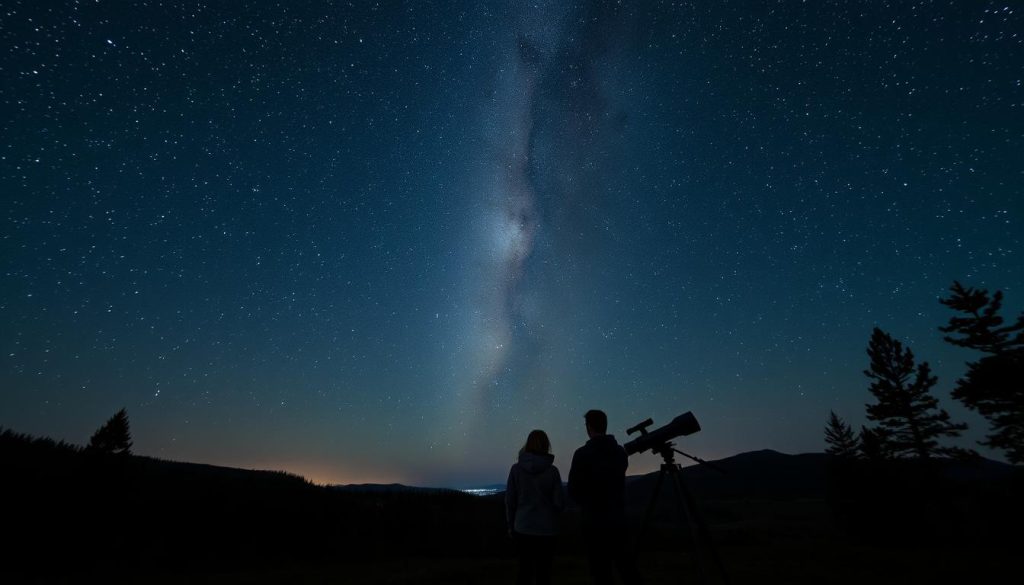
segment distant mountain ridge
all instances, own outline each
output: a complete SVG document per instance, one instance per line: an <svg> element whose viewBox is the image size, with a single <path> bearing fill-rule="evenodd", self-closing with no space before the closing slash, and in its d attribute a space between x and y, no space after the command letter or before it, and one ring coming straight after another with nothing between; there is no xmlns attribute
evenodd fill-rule
<svg viewBox="0 0 1024 585"><path fill-rule="evenodd" d="M698 498L723 499L818 499L826 497L829 456L823 453L786 454L769 449L740 453L711 463L725 474L710 466L698 464L682 468L682 480ZM129 458L131 465L151 487L166 483L177 484L184 478L202 477L207 482L214 482L219 490L253 487L301 490L314 488L313 484L300 476L283 471L253 470L205 464L164 460L136 455ZM81 459L83 455L81 447L45 438L35 438L0 428L2 452L7 464L25 465L57 481L70 469L64 464ZM493 495L504 491L504 482L463 488L414 486L398 483L379 484L363 483L325 486L330 491L349 493L476 493L480 495ZM946 461L942 473L948 479L963 482L980 482L1003 478L1014 471L1015 466L983 458L970 461ZM626 477L627 500L632 507L650 499L659 471ZM198 485L191 480L174 487L190 493ZM54 461L55 456L62 465L40 465L45 460ZM70 467L80 466L80 461Z"/></svg>
<svg viewBox="0 0 1024 585"><path fill-rule="evenodd" d="M682 468L682 479L696 495L729 498L756 497L808 498L823 497L825 489L825 465L829 457L823 453L813 453L790 455L767 449L738 454L734 456L710 462L715 466L726 471L725 475L708 466L696 465ZM657 478L659 471L626 477L627 500L648 494ZM484 484L471 489L492 492L504 492L505 483ZM375 486L378 491L386 491L395 485L414 490L400 484ZM359 488L370 490L369 486Z"/></svg>
<svg viewBox="0 0 1024 585"><path fill-rule="evenodd" d="M821 453L808 453L791 455L768 449L746 452L712 462L714 467L700 464L684 467L680 475L694 495L704 498L733 499L750 498L787 499L820 498L825 496L828 455ZM660 471L655 471L644 475L628 477L627 490L631 492L653 489L653 485Z"/></svg>
<svg viewBox="0 0 1024 585"><path fill-rule="evenodd" d="M740 454L713 462L714 467L699 464L683 468L681 472L682 481L695 497L702 500L819 500L829 498L830 484L830 464L836 460L824 453L785 454L769 449L740 453ZM1016 470L1015 466L983 458L968 461L937 460L939 477L956 484L979 484L1005 479ZM626 478L627 506L635 510L649 502L660 471ZM914 461L905 460L887 463L891 465L915 465ZM667 505L664 486L660 505Z"/></svg>
<svg viewBox="0 0 1024 585"><path fill-rule="evenodd" d="M363 493L408 493L412 492L419 493L441 492L439 493L463 491L451 488L411 486L399 483L380 484L366 483L361 484L337 484L328 486L329 489L342 492Z"/></svg>
<svg viewBox="0 0 1024 585"><path fill-rule="evenodd" d="M820 499L826 497L830 456L824 453L785 454L771 449L763 449L739 454L710 462L714 467L699 464L682 467L682 480L696 497L718 499ZM982 481L1001 478L1012 472L1015 466L983 458L971 461L945 461L944 473L947 478L960 481ZM660 471L626 477L627 501L636 506L638 501L648 501ZM343 488L370 491L386 491L400 489L444 489L440 488L414 488L397 484L381 485L365 484L361 486L343 486ZM489 493L505 491L505 484L494 483L471 488Z"/></svg>

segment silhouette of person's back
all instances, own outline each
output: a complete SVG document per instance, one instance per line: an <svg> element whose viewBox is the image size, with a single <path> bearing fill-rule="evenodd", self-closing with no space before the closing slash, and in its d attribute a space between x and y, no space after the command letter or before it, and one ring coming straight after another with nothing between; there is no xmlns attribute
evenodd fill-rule
<svg viewBox="0 0 1024 585"><path fill-rule="evenodd" d="M558 470L553 464L554 456L550 454L550 442L544 431L535 430L530 433L524 446L520 451L518 461L510 470L505 497L507 522L510 536L514 538L519 552L520 564L518 583L544 585L549 584L555 536L558 531L558 518L564 506L564 498L561 477Z"/></svg>
<svg viewBox="0 0 1024 585"><path fill-rule="evenodd" d="M626 537L625 506L625 473L628 466L628 456L612 435L606 434L607 416L600 410L590 410L584 416L589 440L574 453L569 475L568 485L569 495L580 507L582 530L586 543L593 579L596 584L613 583L612 568L617 569L623 581L628 584L642 582Z"/></svg>

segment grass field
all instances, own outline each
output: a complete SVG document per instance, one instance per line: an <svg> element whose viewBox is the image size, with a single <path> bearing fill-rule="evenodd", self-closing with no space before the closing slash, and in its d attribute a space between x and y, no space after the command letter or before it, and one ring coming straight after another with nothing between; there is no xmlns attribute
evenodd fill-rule
<svg viewBox="0 0 1024 585"><path fill-rule="evenodd" d="M833 525L828 506L822 501L807 501L710 503L709 511L724 515L727 508L733 520L714 524L716 546L733 585L774 583L796 585L845 584L980 583L1016 582L1012 575L1021 575L1019 547L1009 544L1003 547L934 544L916 547L913 542L900 543L899 535L888 535L887 545L878 545L845 536ZM511 541L505 553L491 557L394 557L332 563L284 565L259 568L246 567L211 573L174 573L147 575L138 580L153 583L263 584L267 583L407 585L515 584L517 565ZM680 537L679 526L655 526L652 550L642 550L637 558L648 585L704 583L688 542ZM591 583L588 566L574 534L565 535L554 565L553 583L579 585ZM696 557L709 572L708 583L722 583L705 546Z"/></svg>
<svg viewBox="0 0 1024 585"><path fill-rule="evenodd" d="M835 547L826 542L786 545L730 547L721 549L731 582L736 585L773 583L786 584L835 584L986 583L1014 582L1021 572L1018 552L1007 550L995 551L965 550L958 548L935 548L926 550L896 549L856 546ZM157 583L238 584L290 583L305 584L433 585L510 584L515 583L517 562L510 555L502 558L415 558L310 566L296 566L197 574L173 574L140 576L139 582ZM641 569L649 585L703 583L702 578L686 553L657 552L640 556ZM555 558L553 584L582 585L591 583L585 558L575 555ZM720 583L714 574L709 582Z"/></svg>

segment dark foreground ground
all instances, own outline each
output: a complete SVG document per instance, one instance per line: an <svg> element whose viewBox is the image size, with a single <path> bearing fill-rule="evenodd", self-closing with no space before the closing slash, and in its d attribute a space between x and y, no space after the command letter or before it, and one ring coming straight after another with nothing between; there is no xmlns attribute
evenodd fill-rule
<svg viewBox="0 0 1024 585"><path fill-rule="evenodd" d="M731 514L732 522L712 524L718 549L732 584L805 584L1014 583L1022 574L1020 542L969 544L967 537L955 543L934 542L918 546L891 533L886 543L872 544L860 536L846 536L834 526L832 507L824 500L800 500L792 501L738 501L702 503L703 507ZM331 584L514 584L517 566L511 541L489 554L460 555L456 552L428 555L407 555L398 550L354 558L340 551L334 560L330 554L307 560L278 560L242 559L237 563L217 563L188 567L173 566L124 566L114 558L87 571L53 571L53 565L40 571L1 575L3 582L74 583L104 575L114 582L170 584L184 583L235 584L288 583ZM703 583L703 579L689 544L680 538L675 525L661 523L660 536L638 555L640 567L649 584ZM572 527L567 527L554 567L553 582L569 585L590 583L589 570ZM696 556L712 574L707 582L722 583L705 547Z"/></svg>
<svg viewBox="0 0 1024 585"><path fill-rule="evenodd" d="M729 548L724 551L732 584L778 583L810 584L1011 583L1021 576L1020 552L1004 551L993 554L979 551L969 554L955 548L913 552L849 546L841 550L810 544L804 546L748 547ZM438 559L416 558L388 564L360 563L277 568L254 571L232 571L187 575L141 575L139 582L160 583L215 583L238 584L275 583L330 584L364 583L373 585L396 584L515 584L516 562L509 558L481 559ZM642 557L642 570L649 585L702 583L701 578L685 555L661 552ZM568 585L587 585L592 582L585 561L578 556L558 556L555 561L552 583Z"/></svg>
<svg viewBox="0 0 1024 585"><path fill-rule="evenodd" d="M165 461L145 457L97 455L71 446L0 432L1 583L182 583L465 584L514 583L517 566L513 544L505 534L502 496L478 497L450 491L401 489L349 490L315 486L296 476ZM727 474L689 468L684 475L733 584L1015 583L1024 578L1024 478L1020 469L991 462L854 462L838 463L819 454L788 455L767 451L745 454L717 462ZM664 489L638 547L640 569L650 584L703 583L699 565L710 571L709 583L721 583L708 546L693 547L674 501ZM554 584L590 583L575 509L565 513L554 568ZM628 513L635 537L654 490L656 476L638 476L627 482Z"/></svg>

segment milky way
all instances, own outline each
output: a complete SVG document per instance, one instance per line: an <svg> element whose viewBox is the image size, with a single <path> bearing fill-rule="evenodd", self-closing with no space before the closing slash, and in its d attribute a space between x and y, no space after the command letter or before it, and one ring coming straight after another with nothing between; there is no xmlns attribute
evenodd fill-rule
<svg viewBox="0 0 1024 585"><path fill-rule="evenodd" d="M486 392L505 368L508 352L512 351L514 327L524 319L520 298L525 266L532 254L538 223L535 188L530 177L536 84L538 64L525 54L534 50L525 40L519 39L519 55L514 51L496 74L494 88L481 114L485 145L479 180L481 191L471 195L480 197L482 204L477 217L473 217L475 233L471 242L479 255L471 264L480 270L473 293L475 309L470 313L474 355L467 373L472 375L473 392L479 395ZM506 43L515 48L515 39L506 39Z"/></svg>
<svg viewBox="0 0 1024 585"><path fill-rule="evenodd" d="M577 239L565 235L591 229L577 225L586 206L597 206L606 172L595 163L594 150L618 151L621 126L608 131L607 125L621 124L622 111L612 117L615 106L613 92L621 81L617 54L625 49L629 17L614 9L570 8L558 2L505 14L508 23L490 41L497 49L490 78L484 86L474 119L482 148L473 152L468 193L470 214L467 303L473 310L465 312L464 350L453 357L464 369L454 386L457 420L448 420L449 429L461 428L466 439L477 443L485 428L506 415L509 405L536 420L565 397L558 375L545 362L545 352L571 334L565 326L573 318L559 313L560 298L573 289L572 270L564 261L586 253Z"/></svg>

